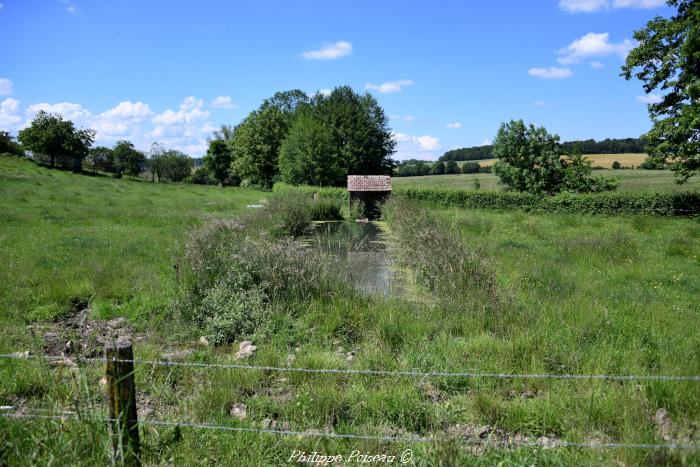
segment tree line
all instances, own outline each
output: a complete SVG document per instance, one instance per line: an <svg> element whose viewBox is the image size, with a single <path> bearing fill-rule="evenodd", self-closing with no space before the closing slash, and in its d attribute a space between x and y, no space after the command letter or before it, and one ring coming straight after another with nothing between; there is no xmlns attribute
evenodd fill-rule
<svg viewBox="0 0 700 467"><path fill-rule="evenodd" d="M456 161L450 160L446 161L428 162L420 160L410 159L399 162L394 174L395 176L400 177L435 175L466 174L470 174L482 172L490 172L490 168L486 167L482 167L476 162L468 161L459 166Z"/></svg>
<svg viewBox="0 0 700 467"><path fill-rule="evenodd" d="M642 140L638 138L625 138L623 139L606 139L601 141L597 141L593 139L568 141L560 144L561 149L564 154L571 154L577 150L584 154L612 154L635 153L644 153L647 149L646 143ZM473 147L453 149L444 153L438 160L443 161L449 161L482 160L495 158L493 151L493 145L486 145Z"/></svg>

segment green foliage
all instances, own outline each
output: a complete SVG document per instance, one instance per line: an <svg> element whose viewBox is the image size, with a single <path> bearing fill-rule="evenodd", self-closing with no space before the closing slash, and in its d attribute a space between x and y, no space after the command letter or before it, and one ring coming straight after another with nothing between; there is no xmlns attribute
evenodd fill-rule
<svg viewBox="0 0 700 467"><path fill-rule="evenodd" d="M349 194L347 189L338 187L317 187L305 185L296 186L292 186L278 181L273 188L273 193L283 192L291 189L305 193L312 199L315 195L322 199L330 199L335 200L340 204L347 204L349 200Z"/></svg>
<svg viewBox="0 0 700 467"><path fill-rule="evenodd" d="M612 169L617 170L622 168L621 163L618 161L614 161L612 164Z"/></svg>
<svg viewBox="0 0 700 467"><path fill-rule="evenodd" d="M189 178L189 182L194 184L203 185L216 185L218 182L205 167L200 167L195 170Z"/></svg>
<svg viewBox="0 0 700 467"><path fill-rule="evenodd" d="M461 173L460 167L459 167L455 161L450 160L445 163L445 174L457 174Z"/></svg>
<svg viewBox="0 0 700 467"><path fill-rule="evenodd" d="M267 296L260 287L254 287L250 289L240 289L235 286L239 284L231 284L225 279L207 291L198 309L198 317L203 320L205 329L212 344L217 345L227 344L243 338L253 338L254 334L262 328L269 320L270 308L267 302Z"/></svg>
<svg viewBox="0 0 700 467"><path fill-rule="evenodd" d="M125 173L131 178L139 175L146 168L146 157L144 153L135 149L133 143L123 140L116 143L112 151L114 159L114 173L117 178L119 178Z"/></svg>
<svg viewBox="0 0 700 467"><path fill-rule="evenodd" d="M676 174L678 183L683 183L700 169L700 139L698 131L700 127L700 55L700 3L694 0L667 0L668 6L677 8L677 14L670 18L656 17L648 22L645 27L635 32L634 37L638 44L626 57L626 62L622 69L622 76L628 80L633 76L644 82L644 90L648 93L657 90L664 92L660 102L649 104L648 109L654 127L643 137L649 144L649 155L659 163L668 162Z"/></svg>
<svg viewBox="0 0 700 467"><path fill-rule="evenodd" d="M86 168L94 173L100 171L110 173L114 173L114 158L112 150L110 148L103 146L97 146L90 149L86 158L85 161Z"/></svg>
<svg viewBox="0 0 700 467"><path fill-rule="evenodd" d="M667 168L667 165L665 161L654 157L648 157L639 165L639 169L648 170L663 170Z"/></svg>
<svg viewBox="0 0 700 467"><path fill-rule="evenodd" d="M479 173L480 169L481 168L479 163L475 162L466 162L462 165L461 170L463 174Z"/></svg>
<svg viewBox="0 0 700 467"><path fill-rule="evenodd" d="M82 161L88 155L89 149L94 140L95 132L90 129L76 130L72 122L63 120L61 114L53 114L40 110L36 115L29 127L20 130L18 138L24 148L32 152L35 160L48 162L52 167L57 164L71 168L76 171L80 171L82 167Z"/></svg>
<svg viewBox="0 0 700 467"><path fill-rule="evenodd" d="M293 188L277 189L268 199L268 203L263 211L257 216L264 220L265 228L278 238L287 236L298 237L309 233L312 221L335 220L342 219L341 210L341 203L336 199L329 197L319 197L314 200L314 195L310 192Z"/></svg>
<svg viewBox="0 0 700 467"><path fill-rule="evenodd" d="M474 190L480 190L481 186L481 184L478 178L474 178L473 185Z"/></svg>
<svg viewBox="0 0 700 467"><path fill-rule="evenodd" d="M10 133L6 131L0 131L0 154L7 154L20 157L24 157L24 151L20 148L18 144Z"/></svg>
<svg viewBox="0 0 700 467"><path fill-rule="evenodd" d="M319 197L318 199L314 199L310 206L311 212L311 216L314 221L335 221L343 219L341 203L337 200L332 198L323 198Z"/></svg>
<svg viewBox="0 0 700 467"><path fill-rule="evenodd" d="M521 119L501 125L494 143L494 156L499 158L493 169L503 185L512 190L537 194L554 194L563 190L579 193L595 192L612 190L617 186L614 180L591 176L590 162L577 151L570 157L560 158L559 136L548 133L544 127L526 126Z"/></svg>
<svg viewBox="0 0 700 467"><path fill-rule="evenodd" d="M445 163L441 161L439 161L434 163L431 170L431 174L436 175L441 175L445 174L446 170Z"/></svg>
<svg viewBox="0 0 700 467"><path fill-rule="evenodd" d="M282 179L287 183L298 185L334 185L343 179L344 174L341 168L337 148L333 146L332 132L324 123L308 112L303 112L296 119L281 146L279 163Z"/></svg>
<svg viewBox="0 0 700 467"><path fill-rule="evenodd" d="M231 167L233 159L233 153L229 144L225 139L215 139L209 142L209 146L206 154L203 159L204 166L210 175L219 183L224 186L229 184L234 186L241 182L237 178L232 176ZM221 135L232 140L234 132L229 134L228 130Z"/></svg>
<svg viewBox="0 0 700 467"><path fill-rule="evenodd" d="M431 170L431 165L423 161L415 160L414 159L401 161L398 165L394 176L402 177L409 176L419 176L428 175Z"/></svg>
<svg viewBox="0 0 700 467"><path fill-rule="evenodd" d="M503 210L517 209L526 211L542 213L558 213L616 215L648 214L658 216L691 216L700 214L700 192L660 193L620 193L572 194L564 193L555 196L547 197L526 193L508 192L425 189L408 189L404 190L395 190L395 194L405 196L411 200L427 201L438 205L471 208Z"/></svg>

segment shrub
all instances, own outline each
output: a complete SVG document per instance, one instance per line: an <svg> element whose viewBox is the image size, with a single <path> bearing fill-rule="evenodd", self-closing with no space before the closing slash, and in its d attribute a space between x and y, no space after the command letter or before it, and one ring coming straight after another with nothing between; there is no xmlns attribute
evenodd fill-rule
<svg viewBox="0 0 700 467"><path fill-rule="evenodd" d="M479 173L481 167L480 167L479 163L475 162L470 162L468 161L463 164L461 168L463 174Z"/></svg>
<svg viewBox="0 0 700 467"><path fill-rule="evenodd" d="M648 157L639 165L639 169L650 170L663 170L666 168L666 164L662 161L657 158L652 158Z"/></svg>
<svg viewBox="0 0 700 467"><path fill-rule="evenodd" d="M238 290L224 280L209 290L201 303L198 313L203 319L207 334L214 345L221 345L233 342L241 338L250 337L261 329L265 323L269 320L270 310L265 293L259 286L248 290Z"/></svg>
<svg viewBox="0 0 700 467"><path fill-rule="evenodd" d="M621 169L622 167L619 161L614 161L612 164L612 169Z"/></svg>
<svg viewBox="0 0 700 467"><path fill-rule="evenodd" d="M205 167L200 167L195 170L191 176L186 179L187 182L195 184L204 185L216 185L218 182Z"/></svg>
<svg viewBox="0 0 700 467"><path fill-rule="evenodd" d="M317 221L330 221L341 220L343 219L342 212L342 208L340 202L331 198L320 198L321 197L312 201L310 205L312 220Z"/></svg>
<svg viewBox="0 0 700 467"><path fill-rule="evenodd" d="M475 178L473 182L473 183L474 190L478 190L482 187L481 186L480 182L478 178Z"/></svg>

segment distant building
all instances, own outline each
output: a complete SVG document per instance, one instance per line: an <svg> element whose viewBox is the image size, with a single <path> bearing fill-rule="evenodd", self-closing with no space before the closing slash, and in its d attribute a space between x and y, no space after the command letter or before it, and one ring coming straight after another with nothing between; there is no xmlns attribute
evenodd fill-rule
<svg viewBox="0 0 700 467"><path fill-rule="evenodd" d="M364 217L370 219L374 219L378 218L381 212L381 204L388 198L392 191L391 180L391 176L381 175L348 175L347 180L347 187L349 194L350 203L361 201L364 207L363 212Z"/></svg>

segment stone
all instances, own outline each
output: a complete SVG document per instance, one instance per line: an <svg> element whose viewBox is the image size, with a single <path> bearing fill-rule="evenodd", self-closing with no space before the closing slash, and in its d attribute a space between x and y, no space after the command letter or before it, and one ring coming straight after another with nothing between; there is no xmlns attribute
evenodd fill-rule
<svg viewBox="0 0 700 467"><path fill-rule="evenodd" d="M235 403L231 408L229 412L231 416L235 417L239 419L244 419L246 416L247 412L247 408L245 404L241 403Z"/></svg>
<svg viewBox="0 0 700 467"><path fill-rule="evenodd" d="M250 341L244 341L239 344L239 349L235 356L236 359L242 359L247 358L253 355L257 347Z"/></svg>
<svg viewBox="0 0 700 467"><path fill-rule="evenodd" d="M210 343L206 336L201 336L199 340L199 344L200 344L204 346L209 346L210 344Z"/></svg>

